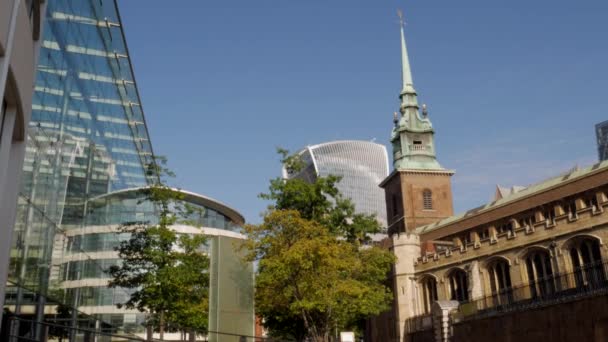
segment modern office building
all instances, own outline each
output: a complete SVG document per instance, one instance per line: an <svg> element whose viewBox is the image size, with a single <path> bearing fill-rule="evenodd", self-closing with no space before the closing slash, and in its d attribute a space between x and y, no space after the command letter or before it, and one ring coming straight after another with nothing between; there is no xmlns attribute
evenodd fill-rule
<svg viewBox="0 0 608 342"><path fill-rule="evenodd" d="M283 167L283 178L299 178L312 182L318 177L324 177L330 175L342 176L342 180L336 186L344 196L351 199L357 212L376 215L382 227L386 227L386 211L384 199L384 191L378 186L382 180L388 176L388 156L385 146L377 143L366 141L347 140L329 142L307 147L298 152L306 166L296 174L290 174Z"/></svg>
<svg viewBox="0 0 608 342"><path fill-rule="evenodd" d="M608 160L608 120L600 123L596 124L596 130L597 144L599 161Z"/></svg>
<svg viewBox="0 0 608 342"><path fill-rule="evenodd" d="M9 332L35 341L67 332L71 339L93 338L88 333L74 328L125 334L143 334L143 315L118 309L115 305L125 300L129 293L122 289L108 289L104 269L116 262L115 245L127 237L116 232L117 225L130 220L153 219L153 207L137 203L135 189L148 186L157 180L146 171L153 160L153 153L116 1L112 0L33 0L29 1L1 1L0 24L4 25L6 13L10 14L10 25L0 27L0 53L3 76L1 84L7 85L4 98L0 174L2 194L1 243L6 245L0 252L10 254L10 262L1 263L4 276L8 273L3 307L12 318L10 329L0 328L0 340ZM202 209L204 216L198 217L203 229L184 226L174 228L182 232L208 235L211 260L210 330L253 335L252 266L238 263L231 244L244 238L236 230L244 221L240 214L219 202L203 196L185 192L185 201ZM16 211L11 239L4 230L13 227L11 218L5 214L9 203L5 187L15 195ZM40 33L38 61L34 64L35 35ZM11 46L19 57L10 59L12 69L6 69ZM67 330L44 326L41 322L67 326ZM21 171L21 182L12 176L17 166ZM43 20L44 31L34 24L37 19ZM23 32L31 34L33 38L20 37ZM108 336L95 336L96 340L107 340ZM21 8L12 8L12 3L20 3ZM28 84L27 65L31 67ZM210 334L210 341L218 337Z"/></svg>
<svg viewBox="0 0 608 342"><path fill-rule="evenodd" d="M120 232L121 225L130 222L147 222L154 225L157 220L157 208L147 200L139 188L116 191L87 200L88 213L83 226L78 222L63 224L64 233L55 238L55 250L63 252L53 256L50 281L54 288L59 289L78 311L121 327L124 332L143 336L143 324L146 316L136 310L118 309L115 305L126 301L130 293L122 288L107 288L108 276L104 270L120 261L114 248L128 238L130 234ZM244 223L242 215L225 204L205 196L181 190L175 190L183 195L180 207L188 205L192 211L190 216L182 218L170 228L181 234L202 234L208 237L206 249L210 257L209 331L219 333L209 333L208 341L238 341L238 335L253 336L254 332L253 290L254 284L253 264L242 262L237 247L246 237L238 232Z"/></svg>
<svg viewBox="0 0 608 342"><path fill-rule="evenodd" d="M116 3L109 0L46 0L46 11L41 14L44 20L34 86L29 88L32 99L30 124L26 127L27 143L21 178L16 217L11 244L7 294L5 298L5 306L12 314L39 322L56 313L57 304L71 305L72 299L51 281L51 275L69 254L56 242L69 233L65 226L85 226L89 211L88 201L106 193L132 187L148 185L151 180L146 174L145 168L152 160L152 151ZM26 338L41 339L44 328L37 325L22 333ZM76 319L79 315L73 309L69 316ZM89 327L101 326L93 322Z"/></svg>
<svg viewBox="0 0 608 342"><path fill-rule="evenodd" d="M10 246L18 193L27 135L26 131L30 120L33 83L43 21L42 17L45 10L46 2L37 1L2 0L0 4L0 152L0 284L4 284L6 280ZM4 298L4 287L0 285L0 298Z"/></svg>
<svg viewBox="0 0 608 342"><path fill-rule="evenodd" d="M147 185L150 180L146 175L145 166L151 162L152 152L116 4L109 0L62 0L32 1L1 1L0 16L17 11L17 29L10 25L9 38L21 52L11 58L11 63L24 63L9 75L9 80L22 82L17 90L22 99L5 101L6 112L22 112L12 142L21 140L25 153L20 182L13 177L6 187L19 186L16 218L11 240L0 239L3 243L11 243L10 248L2 248L2 253L10 250L10 263L1 263L9 266L5 308L14 315L39 322L56 313L59 304L70 305L71 299L48 280L66 253L55 242L67 234L66 225L85 225L88 213L88 200L109 192L130 187ZM28 78L34 80L33 69L30 75L24 74L33 62L32 52L35 47L28 35L40 33L40 27L34 29L27 26L39 19L44 21L34 85ZM34 340L42 339L45 327L33 323L30 327L21 326L14 332ZM67 316L74 318L80 317L74 309ZM21 9L10 9L13 3L20 3ZM13 228L11 223L2 225L2 229ZM17 102L22 108L17 110L13 109ZM16 167L16 162L2 165ZM27 117L31 110L31 122Z"/></svg>

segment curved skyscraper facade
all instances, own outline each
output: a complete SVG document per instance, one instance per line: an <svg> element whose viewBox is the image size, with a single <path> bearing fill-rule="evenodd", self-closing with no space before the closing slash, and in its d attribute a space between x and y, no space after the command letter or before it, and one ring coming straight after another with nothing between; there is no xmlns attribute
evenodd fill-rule
<svg viewBox="0 0 608 342"><path fill-rule="evenodd" d="M319 176L323 177L330 175L342 176L341 180L337 185L340 192L354 203L356 211L360 213L376 215L382 227L386 228L386 208L384 191L377 185L388 176L389 167L387 151L384 145L368 141L346 140L344 141L333 141L307 147L298 152L305 163L305 167L298 174L289 174L283 167L283 177L288 178L299 178L309 181L313 181Z"/></svg>

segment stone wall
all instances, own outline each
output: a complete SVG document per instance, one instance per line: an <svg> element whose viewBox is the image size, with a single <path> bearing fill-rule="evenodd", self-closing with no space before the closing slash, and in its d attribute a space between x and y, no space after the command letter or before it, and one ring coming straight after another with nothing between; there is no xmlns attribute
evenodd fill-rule
<svg viewBox="0 0 608 342"><path fill-rule="evenodd" d="M453 341L480 342L490 341L495 342L537 342L542 341L563 342L578 341L593 342L608 341L608 296L603 295L570 302L558 304L531 310L515 312L488 318L467 320L453 325Z"/></svg>
<svg viewBox="0 0 608 342"><path fill-rule="evenodd" d="M428 330L415 332L409 335L409 342L435 342L435 339L432 328Z"/></svg>

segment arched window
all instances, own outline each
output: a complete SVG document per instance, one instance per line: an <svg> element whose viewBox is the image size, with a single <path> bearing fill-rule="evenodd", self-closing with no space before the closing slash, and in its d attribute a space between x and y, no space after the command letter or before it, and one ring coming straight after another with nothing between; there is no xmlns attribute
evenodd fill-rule
<svg viewBox="0 0 608 342"><path fill-rule="evenodd" d="M469 298L468 293L468 281L466 272L460 269L456 269L449 274L450 298L452 300L456 300L460 302L468 301Z"/></svg>
<svg viewBox="0 0 608 342"><path fill-rule="evenodd" d="M438 299L437 292L437 282L435 278L431 276L426 276L421 281L422 293L423 307L424 313L430 313L432 305Z"/></svg>
<svg viewBox="0 0 608 342"><path fill-rule="evenodd" d="M505 304L511 301L511 286L510 269L508 262L502 259L499 259L488 265L488 274L490 279L491 291L496 305Z"/></svg>
<svg viewBox="0 0 608 342"><path fill-rule="evenodd" d="M555 291L555 285L553 277L553 272L550 254L548 251L540 250L534 250L527 255L525 259L528 279L532 297L545 297L554 293Z"/></svg>
<svg viewBox="0 0 608 342"><path fill-rule="evenodd" d="M581 238L572 243L569 250L570 257L574 273L575 281L577 287L589 286L593 286L605 281L606 277L604 272L600 248L598 240L590 238Z"/></svg>
<svg viewBox="0 0 608 342"><path fill-rule="evenodd" d="M427 189L426 188L423 192L423 209L426 210L431 210L433 209L432 192L431 190Z"/></svg>

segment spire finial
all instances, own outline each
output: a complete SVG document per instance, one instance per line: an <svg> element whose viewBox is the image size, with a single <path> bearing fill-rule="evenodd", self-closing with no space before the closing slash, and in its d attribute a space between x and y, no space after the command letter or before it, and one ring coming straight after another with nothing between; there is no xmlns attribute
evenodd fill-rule
<svg viewBox="0 0 608 342"><path fill-rule="evenodd" d="M401 41L402 63L402 84L404 92L408 87L408 85L413 88L413 82L410 67L406 44L404 31L405 23L403 13L400 8L398 10L398 14L400 21Z"/></svg>
<svg viewBox="0 0 608 342"><path fill-rule="evenodd" d="M398 114L399 113L395 112L393 114L393 121L396 127L398 125L399 117L398 119Z"/></svg>

